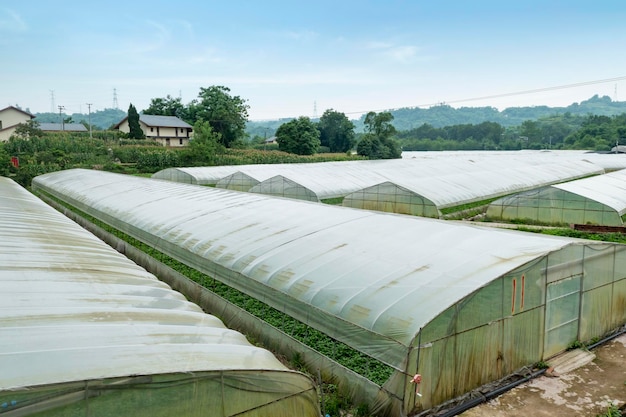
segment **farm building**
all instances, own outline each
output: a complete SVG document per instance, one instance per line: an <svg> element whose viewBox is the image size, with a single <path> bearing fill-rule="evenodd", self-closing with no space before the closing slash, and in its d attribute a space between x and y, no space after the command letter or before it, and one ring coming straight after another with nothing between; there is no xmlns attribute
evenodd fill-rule
<svg viewBox="0 0 626 417"><path fill-rule="evenodd" d="M183 296L9 179L0 177L0 367L0 414L8 416L112 416L116 415L149 416L299 416L320 417L316 387L311 379L282 365L269 351L251 345L242 334L229 329L217 318L207 314Z"/></svg>
<svg viewBox="0 0 626 417"><path fill-rule="evenodd" d="M152 115L142 114L139 117L139 124L146 138L154 141L164 146L170 147L178 147L187 146L193 134L193 127L176 116ZM130 133L130 127L127 116L114 126L113 128L125 133Z"/></svg>
<svg viewBox="0 0 626 417"><path fill-rule="evenodd" d="M87 170L69 170L37 176L32 183L35 191L47 193L128 234L250 296L345 345L390 369L387 379L379 383L352 367L350 372L335 365L332 378L341 378L337 385L352 392L367 390L372 413L403 416L430 408L565 350L572 342L601 336L626 323L626 246L461 225L438 220L367 211L264 196ZM418 387L411 382L416 374L422 375ZM309 354L303 353L303 361L311 366ZM285 343L295 337L284 334ZM314 340L302 338L316 347Z"/></svg>
<svg viewBox="0 0 626 417"><path fill-rule="evenodd" d="M404 172L396 172L388 173L389 180L351 193L345 196L342 204L347 207L383 211L420 216L440 218L443 209L455 207L483 201L505 195L546 185L603 173L603 169L589 162L563 160L540 164L522 163L505 159L494 161L485 160L473 167L463 166L462 172L439 175L408 175ZM441 164L459 167L458 160L441 160Z"/></svg>
<svg viewBox="0 0 626 417"><path fill-rule="evenodd" d="M486 215L493 220L519 220L551 224L588 224L610 226L623 226L623 217L626 213L626 170L621 170L602 175L550 186L505 197L490 203Z"/></svg>

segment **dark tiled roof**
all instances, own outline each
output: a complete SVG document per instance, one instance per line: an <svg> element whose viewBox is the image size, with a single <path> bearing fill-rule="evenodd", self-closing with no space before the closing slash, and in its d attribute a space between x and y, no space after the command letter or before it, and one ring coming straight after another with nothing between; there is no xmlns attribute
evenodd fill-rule
<svg viewBox="0 0 626 417"><path fill-rule="evenodd" d="M88 130L84 125L76 123L66 123L62 125L61 123L40 123L38 128L44 131L62 131L85 132Z"/></svg>
<svg viewBox="0 0 626 417"><path fill-rule="evenodd" d="M141 114L139 120L148 126L153 127L171 127L188 128L192 128L192 126L175 116L148 115Z"/></svg>

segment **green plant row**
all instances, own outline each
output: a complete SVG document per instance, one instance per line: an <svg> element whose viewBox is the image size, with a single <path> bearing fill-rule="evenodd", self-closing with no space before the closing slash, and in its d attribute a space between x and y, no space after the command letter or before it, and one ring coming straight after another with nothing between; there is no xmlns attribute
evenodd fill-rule
<svg viewBox="0 0 626 417"><path fill-rule="evenodd" d="M478 207L485 206L503 197L501 196L497 197L459 205L440 209L442 215L445 215L461 211L472 209Z"/></svg>
<svg viewBox="0 0 626 417"><path fill-rule="evenodd" d="M350 347L274 308L250 296L182 263L128 235L91 216L47 193L42 193L73 212L161 262L228 301L243 309L308 346L338 363L379 385L383 385L393 373L393 368Z"/></svg>

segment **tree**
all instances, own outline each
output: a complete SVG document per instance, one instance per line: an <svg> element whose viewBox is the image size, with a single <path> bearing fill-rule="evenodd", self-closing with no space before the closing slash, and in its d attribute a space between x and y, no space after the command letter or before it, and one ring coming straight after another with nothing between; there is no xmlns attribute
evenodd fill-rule
<svg viewBox="0 0 626 417"><path fill-rule="evenodd" d="M325 146L329 148L330 152L346 152L353 148L356 141L354 130L355 126L344 114L330 109L324 112L318 123L317 127L320 132L320 138L321 146Z"/></svg>
<svg viewBox="0 0 626 417"><path fill-rule="evenodd" d="M366 116L364 121L366 132L362 137L357 147L357 153L370 159L393 159L401 157L401 150L399 144L391 137L396 134L396 129L391 123L393 119L393 115L388 112L375 113L370 111Z"/></svg>
<svg viewBox="0 0 626 417"><path fill-rule="evenodd" d="M34 120L30 120L25 123L18 124L12 136L15 136L22 139L27 139L33 137L42 137L43 133L38 122Z"/></svg>
<svg viewBox="0 0 626 417"><path fill-rule="evenodd" d="M176 98L172 98L169 94L164 98L153 98L148 108L143 111L143 114L153 115L174 116L179 118L189 123L189 122L194 123L190 120L189 109L182 102L180 97Z"/></svg>
<svg viewBox="0 0 626 417"><path fill-rule="evenodd" d="M131 103L128 110L129 136L130 139L144 139L145 137L144 133L140 126L139 121L139 115L134 105Z"/></svg>
<svg viewBox="0 0 626 417"><path fill-rule="evenodd" d="M236 141L242 141L245 135L245 130L249 107L246 103L246 101L238 96L231 96L229 88L222 86L212 86L208 88L200 88L200 92L197 100L192 101L189 107L189 117L194 123L198 120L203 120L207 122L211 125L213 131L220 135L220 141L225 147L232 148Z"/></svg>
<svg viewBox="0 0 626 417"><path fill-rule="evenodd" d="M214 132L209 122L202 120L200 120L195 123L193 128L194 132L193 138L190 142L188 151L189 163L197 165L207 163L212 155L213 156L221 146L219 143L220 136L218 133Z"/></svg>
<svg viewBox="0 0 626 417"><path fill-rule="evenodd" d="M279 145L279 150L300 155L313 155L318 151L320 144L320 132L312 121L308 117L303 116L283 124L276 130L276 140Z"/></svg>

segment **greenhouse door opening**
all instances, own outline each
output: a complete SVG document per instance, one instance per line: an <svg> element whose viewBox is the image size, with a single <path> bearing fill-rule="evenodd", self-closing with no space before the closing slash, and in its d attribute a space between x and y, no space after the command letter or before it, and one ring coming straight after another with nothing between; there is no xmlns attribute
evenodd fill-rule
<svg viewBox="0 0 626 417"><path fill-rule="evenodd" d="M545 334L544 343L544 358L548 358L567 349L570 344L578 339L580 304L580 293L582 274L554 282L548 284L546 296Z"/></svg>

